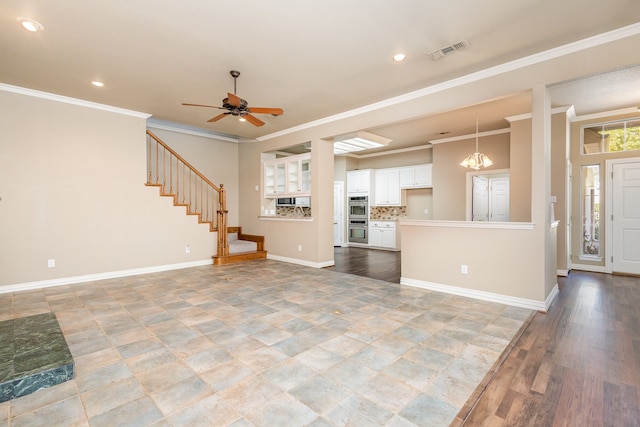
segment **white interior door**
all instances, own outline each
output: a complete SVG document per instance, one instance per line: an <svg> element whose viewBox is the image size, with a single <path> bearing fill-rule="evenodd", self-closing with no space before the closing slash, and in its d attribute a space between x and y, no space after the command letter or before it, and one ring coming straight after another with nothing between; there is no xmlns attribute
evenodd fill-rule
<svg viewBox="0 0 640 427"><path fill-rule="evenodd" d="M344 181L334 181L334 200L333 223L334 246L342 246L344 241Z"/></svg>
<svg viewBox="0 0 640 427"><path fill-rule="evenodd" d="M510 189L509 184L509 178L491 178L489 181L489 192L490 196L489 205L489 221L496 221L507 222L510 220L509 201L509 193Z"/></svg>
<svg viewBox="0 0 640 427"><path fill-rule="evenodd" d="M472 221L489 221L489 180L486 176L476 175L472 177L473 182L472 199Z"/></svg>
<svg viewBox="0 0 640 427"><path fill-rule="evenodd" d="M613 164L612 173L612 255L611 270L615 273L620 273L640 275L640 162L622 163Z"/></svg>

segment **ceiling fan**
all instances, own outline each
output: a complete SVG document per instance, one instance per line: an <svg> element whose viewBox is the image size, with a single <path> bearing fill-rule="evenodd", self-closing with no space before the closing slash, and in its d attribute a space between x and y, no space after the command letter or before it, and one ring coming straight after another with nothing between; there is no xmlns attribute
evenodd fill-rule
<svg viewBox="0 0 640 427"><path fill-rule="evenodd" d="M249 107L247 101L241 98L236 95L236 80L239 76L240 72L233 69L230 73L234 80L234 93L228 93L227 98L224 98L222 102L222 107L200 104L184 103L181 105L188 106L192 106L212 108L227 110L227 111L208 120L208 122L215 122L223 118L228 115L238 116L241 120L243 119L251 123L256 126L263 126L265 123L252 114L270 114L274 116L282 115L285 112L280 108L271 108Z"/></svg>

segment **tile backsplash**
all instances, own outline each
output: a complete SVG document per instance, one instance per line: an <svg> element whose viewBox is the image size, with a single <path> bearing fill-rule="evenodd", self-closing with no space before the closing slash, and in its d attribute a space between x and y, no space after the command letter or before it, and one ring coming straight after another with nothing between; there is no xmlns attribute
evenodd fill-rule
<svg viewBox="0 0 640 427"><path fill-rule="evenodd" d="M311 207L304 207L296 206L298 207L288 206L280 206L276 208L276 216L281 217L304 218L311 217Z"/></svg>
<svg viewBox="0 0 640 427"><path fill-rule="evenodd" d="M395 220L406 217L406 206L388 206L384 207L371 207L370 212L370 219L375 220Z"/></svg>

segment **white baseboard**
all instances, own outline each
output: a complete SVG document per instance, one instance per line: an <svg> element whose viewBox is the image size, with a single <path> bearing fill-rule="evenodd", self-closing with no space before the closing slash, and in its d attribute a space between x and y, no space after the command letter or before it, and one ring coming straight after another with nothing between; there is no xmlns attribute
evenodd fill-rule
<svg viewBox="0 0 640 427"><path fill-rule="evenodd" d="M559 288L557 282L554 287L551 291L550 293L545 300L545 308L543 311L546 313L553 302L559 293Z"/></svg>
<svg viewBox="0 0 640 427"><path fill-rule="evenodd" d="M208 265L213 264L213 259L207 260L197 261L182 263L157 266L132 269L87 275L70 277L8 285L4 286L0 286L0 294L39 289L51 287L89 282L151 273Z"/></svg>
<svg viewBox="0 0 640 427"><path fill-rule="evenodd" d="M557 272L557 276L566 277L568 276L569 272L569 270L564 270L558 269Z"/></svg>
<svg viewBox="0 0 640 427"><path fill-rule="evenodd" d="M423 281L401 277L400 283L404 285L457 295L492 302L539 311L547 311L547 301L539 301L510 296L494 293L447 285Z"/></svg>
<svg viewBox="0 0 640 427"><path fill-rule="evenodd" d="M292 258L275 255L268 253L266 258L268 259L290 263L300 265L317 268L321 268L328 267L336 265L335 264L334 260L319 263L303 260Z"/></svg>
<svg viewBox="0 0 640 427"><path fill-rule="evenodd" d="M572 263L571 265L572 269L576 270L592 272L605 273L607 273L606 268L605 266L592 265L582 264L578 264Z"/></svg>

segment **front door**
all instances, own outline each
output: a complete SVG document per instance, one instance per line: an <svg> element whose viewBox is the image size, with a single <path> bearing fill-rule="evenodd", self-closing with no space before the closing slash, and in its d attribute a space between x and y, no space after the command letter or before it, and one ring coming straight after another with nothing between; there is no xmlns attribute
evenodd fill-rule
<svg viewBox="0 0 640 427"><path fill-rule="evenodd" d="M631 163L614 163L612 170L612 258L611 269L613 273L640 275L640 161Z"/></svg>

